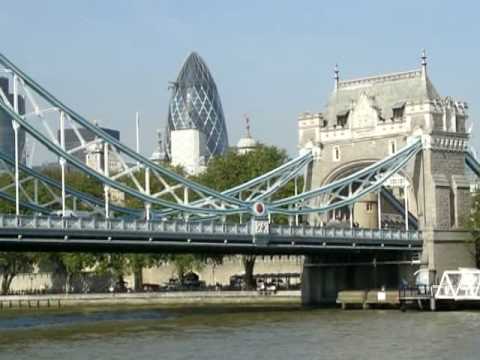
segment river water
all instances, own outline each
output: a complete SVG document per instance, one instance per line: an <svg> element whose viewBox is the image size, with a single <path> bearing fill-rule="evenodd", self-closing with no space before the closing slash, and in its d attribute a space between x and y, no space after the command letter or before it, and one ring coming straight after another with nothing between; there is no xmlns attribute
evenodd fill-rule
<svg viewBox="0 0 480 360"><path fill-rule="evenodd" d="M357 359L480 359L480 312L472 311L452 312L422 312L412 311L404 313L396 310L357 310L345 311L334 309L305 309L293 306L248 307L212 306L189 308L163 308L66 310L60 312L0 313L0 360L43 359L227 359Z"/></svg>

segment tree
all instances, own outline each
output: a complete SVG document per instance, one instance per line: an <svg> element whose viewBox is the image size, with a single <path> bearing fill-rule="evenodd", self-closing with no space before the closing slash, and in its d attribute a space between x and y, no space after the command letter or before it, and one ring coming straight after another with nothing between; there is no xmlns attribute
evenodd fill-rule
<svg viewBox="0 0 480 360"><path fill-rule="evenodd" d="M127 273L127 258L125 255L116 253L114 254L101 254L97 259L97 264L95 269L98 274L105 274L109 275L119 284L124 283L124 277Z"/></svg>
<svg viewBox="0 0 480 360"><path fill-rule="evenodd" d="M0 272L1 280L0 293L4 295L8 294L11 284L13 280L18 274L32 271L35 263L36 259L35 255L31 253L15 252L0 252Z"/></svg>
<svg viewBox="0 0 480 360"><path fill-rule="evenodd" d="M134 290L137 291L141 290L141 287L143 283L143 269L153 267L159 265L166 260L165 255L161 254L128 254L123 256L127 257L126 258L126 273L133 274L134 278Z"/></svg>
<svg viewBox="0 0 480 360"><path fill-rule="evenodd" d="M73 280L78 276L83 274L86 269L94 267L96 264L96 258L93 254L85 253L62 253L60 256L60 260L65 270L65 291L67 294L70 292Z"/></svg>
<svg viewBox="0 0 480 360"><path fill-rule="evenodd" d="M470 227L474 243L474 254L476 261L476 265L478 269L480 266L480 193L476 193L472 200L472 209L470 221Z"/></svg>
<svg viewBox="0 0 480 360"><path fill-rule="evenodd" d="M8 201L0 198L0 213L4 214L8 214L15 213L15 203L11 202ZM5 174L4 175L0 175L0 187L4 187L8 185L11 185L13 181L11 177L9 175ZM11 191L3 191L9 195L15 197L14 187L9 190Z"/></svg>
<svg viewBox="0 0 480 360"><path fill-rule="evenodd" d="M256 285L256 283L254 277L254 268L256 259L256 255L245 255L243 256L242 257L242 265L243 263L245 273L244 278L245 288L249 290L254 289Z"/></svg>
<svg viewBox="0 0 480 360"><path fill-rule="evenodd" d="M176 273L181 284L183 284L185 276L188 272L195 271L200 271L205 265L205 261L203 257L198 255L190 254L182 254L178 255L172 255L171 261L175 268Z"/></svg>
<svg viewBox="0 0 480 360"><path fill-rule="evenodd" d="M240 154L233 150L228 152L222 156L215 157L211 159L205 172L199 175L195 180L219 191L223 191L257 177L285 163L288 159L286 152L273 146L260 145L252 151L244 154ZM252 255L242 257L245 273L244 281L247 289L253 289L255 285L253 274L256 256ZM287 196L293 194L293 183L289 183L287 187L281 191L280 196ZM286 221L285 217L279 217L280 220ZM238 216L234 220L239 221Z"/></svg>

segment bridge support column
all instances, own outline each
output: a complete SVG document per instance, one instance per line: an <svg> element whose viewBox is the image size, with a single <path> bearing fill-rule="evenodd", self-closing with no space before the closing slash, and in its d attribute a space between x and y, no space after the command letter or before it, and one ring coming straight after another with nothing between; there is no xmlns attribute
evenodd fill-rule
<svg viewBox="0 0 480 360"><path fill-rule="evenodd" d="M424 243L422 254L422 263L426 264L423 269L428 269L430 285L437 283L445 270L455 270L459 267L475 267L475 249L471 235L467 228L467 224L470 212L471 198L468 180L465 176L465 154L463 148L454 146L454 142L445 140L441 137L433 136L424 136L424 149L421 155L417 157L414 172L414 184L416 188L419 208L419 224L422 230ZM458 141L463 140L461 136L456 135L454 140Z"/></svg>
<svg viewBox="0 0 480 360"><path fill-rule="evenodd" d="M475 258L475 246L472 240L471 233L468 231L457 230L445 231L436 230L436 231L423 231L424 247L422 261L428 262L429 278L430 284L438 284L444 271L449 270L455 270L461 267L476 267Z"/></svg>
<svg viewBox="0 0 480 360"><path fill-rule="evenodd" d="M344 290L358 290L367 291L371 289L379 289L382 287L389 289L398 289L402 280L410 281L409 274L412 274L416 268L403 259L400 254L386 254L382 256L378 256L373 254L354 254L348 255L347 254L324 257L306 257L304 264L302 282L302 302L304 306L323 305L332 305L336 303L338 292Z"/></svg>
<svg viewBox="0 0 480 360"><path fill-rule="evenodd" d="M302 304L306 306L317 305L324 305L335 304L337 296L338 290L345 287L345 279L346 273L345 268L335 268L319 262L309 256L304 263L302 282Z"/></svg>

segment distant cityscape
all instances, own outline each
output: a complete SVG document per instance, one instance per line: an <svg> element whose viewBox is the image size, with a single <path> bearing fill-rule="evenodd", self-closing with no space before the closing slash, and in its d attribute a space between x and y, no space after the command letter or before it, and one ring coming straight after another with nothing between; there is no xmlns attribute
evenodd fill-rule
<svg viewBox="0 0 480 360"><path fill-rule="evenodd" d="M167 123L164 134L159 128L156 132L156 147L149 160L159 163L167 162L174 166L180 166L190 175L198 174L204 170L208 161L214 156L224 154L229 148L228 133L220 96L215 82L204 60L196 52L192 52L187 57L183 64L175 81L170 83L170 89L172 93L168 108ZM103 146L101 142L96 141L94 133L87 129L65 128L65 149L73 155L89 166L97 170L103 170L104 164ZM15 154L14 132L11 119L4 114L0 114L0 150L14 158ZM246 132L234 148L241 153L249 152L259 144L251 135L249 119L246 115ZM20 160L25 163L30 155L25 143L25 131L19 130L19 146ZM13 97L8 78L0 76L0 86L12 108L14 105ZM102 127L100 128L116 140L120 140L120 130ZM20 113L25 114L25 100L22 95L18 95L18 105ZM109 157L111 170L120 169L121 165L115 157ZM82 146L80 139L84 140L89 146ZM61 134L59 129L56 135L59 142ZM40 167L55 166L47 163Z"/></svg>

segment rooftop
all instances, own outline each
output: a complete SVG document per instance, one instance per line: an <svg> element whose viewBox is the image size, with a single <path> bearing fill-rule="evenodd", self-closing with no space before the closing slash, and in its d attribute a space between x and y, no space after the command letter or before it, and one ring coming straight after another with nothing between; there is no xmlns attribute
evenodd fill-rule
<svg viewBox="0 0 480 360"><path fill-rule="evenodd" d="M323 115L326 119L329 125L336 124L337 116L344 115L354 107L361 95L366 95L374 107L379 110L381 117L385 119L390 119L393 115L393 109L407 103L417 103L441 98L426 73L426 66L421 69L379 75L348 80L336 80L336 86L329 99Z"/></svg>

